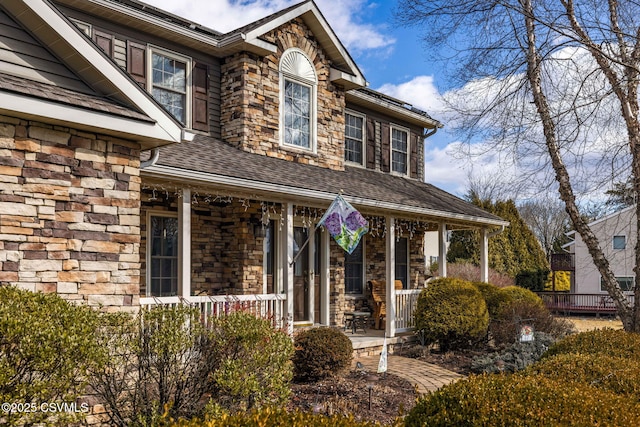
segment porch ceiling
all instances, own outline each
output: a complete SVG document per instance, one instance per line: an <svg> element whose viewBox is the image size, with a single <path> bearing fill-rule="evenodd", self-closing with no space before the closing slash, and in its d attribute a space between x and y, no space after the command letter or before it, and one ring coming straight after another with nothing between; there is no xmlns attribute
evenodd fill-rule
<svg viewBox="0 0 640 427"><path fill-rule="evenodd" d="M346 166L343 172L284 160L246 152L214 139L198 135L192 142L162 147L158 163L141 171L143 178L169 180L193 186L209 186L226 191L237 191L285 201L312 203L326 205L342 190L344 197L364 212L442 222L462 227L485 227L509 225L504 220L429 184L415 180L355 167Z"/></svg>

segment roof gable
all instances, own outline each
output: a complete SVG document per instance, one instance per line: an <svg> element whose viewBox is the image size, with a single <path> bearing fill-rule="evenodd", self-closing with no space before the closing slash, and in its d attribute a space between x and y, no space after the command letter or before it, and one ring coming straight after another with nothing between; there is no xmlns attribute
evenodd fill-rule
<svg viewBox="0 0 640 427"><path fill-rule="evenodd" d="M301 3L292 6L226 34L222 37L220 45L224 45L226 41L240 39L245 43L263 48L271 52L275 52L275 47L262 39L264 35L296 18L302 19L312 32L331 61L333 65L330 76L331 80L340 83L348 89L359 87L364 87L368 84L361 71L313 1L307 0Z"/></svg>
<svg viewBox="0 0 640 427"><path fill-rule="evenodd" d="M1 70L8 79L15 76L27 79L24 85L14 88L6 84L0 90L7 93L0 97L0 112L87 130L96 129L104 133L138 141L146 148L182 141L186 136L181 126L141 88L107 57L53 6L46 0L9 0L0 4L0 9L4 14L5 33L14 32L13 43L3 43L0 47L4 52ZM20 45L21 39L28 41L29 45ZM40 55L30 56L37 49Z"/></svg>

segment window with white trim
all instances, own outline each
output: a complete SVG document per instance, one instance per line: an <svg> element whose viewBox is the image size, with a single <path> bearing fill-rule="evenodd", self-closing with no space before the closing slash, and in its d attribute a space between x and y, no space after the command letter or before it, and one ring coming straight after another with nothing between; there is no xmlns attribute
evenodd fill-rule
<svg viewBox="0 0 640 427"><path fill-rule="evenodd" d="M409 155L408 146L409 148L409 130L393 127L391 129L391 171L397 173L405 175L408 173Z"/></svg>
<svg viewBox="0 0 640 427"><path fill-rule="evenodd" d="M622 235L618 235L613 237L613 249L618 250L622 250L626 249L626 236Z"/></svg>
<svg viewBox="0 0 640 427"><path fill-rule="evenodd" d="M635 282L635 278L632 276L624 276L620 277L615 277L622 291L634 291ZM600 285L600 289L602 292L606 292L606 288L604 286L604 281L601 276Z"/></svg>
<svg viewBox="0 0 640 427"><path fill-rule="evenodd" d="M345 161L362 165L364 157L364 134L365 136L364 129L365 117L361 115L348 112L345 115Z"/></svg>
<svg viewBox="0 0 640 427"><path fill-rule="evenodd" d="M281 143L285 145L306 150L315 151L316 131L316 116L317 78L313 64L307 56L301 50L293 48L285 51L280 62L280 72L281 110L280 117Z"/></svg>
<svg viewBox="0 0 640 427"><path fill-rule="evenodd" d="M155 47L151 46L149 50L150 59L149 62L150 71L148 74L148 86L153 97L171 114L180 122L184 125L190 123L190 81L191 59L187 57Z"/></svg>
<svg viewBox="0 0 640 427"><path fill-rule="evenodd" d="M364 272L364 239L361 239L358 245L351 254L345 252L345 290L346 294L363 294Z"/></svg>
<svg viewBox="0 0 640 427"><path fill-rule="evenodd" d="M152 296L168 296L177 295L178 289L178 220L177 216L169 216L165 214L150 214L148 217L148 226L147 249L148 253L147 280L147 295Z"/></svg>

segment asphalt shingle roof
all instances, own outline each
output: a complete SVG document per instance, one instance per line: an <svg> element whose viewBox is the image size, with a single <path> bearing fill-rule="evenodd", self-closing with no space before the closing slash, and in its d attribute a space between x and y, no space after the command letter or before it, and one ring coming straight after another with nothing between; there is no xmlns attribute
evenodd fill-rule
<svg viewBox="0 0 640 427"><path fill-rule="evenodd" d="M380 202L404 205L420 209L437 211L492 221L503 221L502 219L432 185L416 180L356 167L346 166L344 172L246 152L215 139L198 135L192 142L171 145L162 148L157 165L170 167L227 177L239 178L252 181L289 186L294 188L320 191L338 194L342 189L344 195Z"/></svg>
<svg viewBox="0 0 640 427"><path fill-rule="evenodd" d="M146 115L135 110L117 103L105 97L95 94L81 93L76 91L53 85L26 79L21 77L0 73L0 90L23 94L55 102L120 116L150 122L154 121Z"/></svg>

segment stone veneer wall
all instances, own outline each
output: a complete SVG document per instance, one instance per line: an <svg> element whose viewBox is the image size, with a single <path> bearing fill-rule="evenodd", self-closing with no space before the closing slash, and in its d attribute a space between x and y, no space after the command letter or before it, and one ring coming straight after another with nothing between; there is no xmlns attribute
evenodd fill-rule
<svg viewBox="0 0 640 427"><path fill-rule="evenodd" d="M254 236L253 222L258 221L261 216L259 203L250 203L247 209L239 200L234 200L230 203L220 202L204 203L201 196L196 204L192 204L191 249L191 285L192 295L253 294L263 293L263 238ZM141 233L141 244L142 276L141 295L146 295L147 212L163 213L170 212L177 216L177 199L174 192L155 191L148 189L143 191L142 200Z"/></svg>
<svg viewBox="0 0 640 427"><path fill-rule="evenodd" d="M345 94L344 89L331 83L329 79L330 63L312 33L301 19L295 19L263 36L266 40L277 45L277 53L263 57L244 52L226 58L222 68L222 139L230 144L250 152L343 171L344 165L344 126ZM279 143L279 114L280 93L279 62L283 52L292 47L298 48L305 52L314 64L318 78L317 93L317 149L315 153L300 149L290 148Z"/></svg>
<svg viewBox="0 0 640 427"><path fill-rule="evenodd" d="M139 303L139 242L140 236L139 219L140 209L139 144L77 130L0 116L0 283L43 292L56 292L66 299L103 307L107 310L135 310Z"/></svg>

